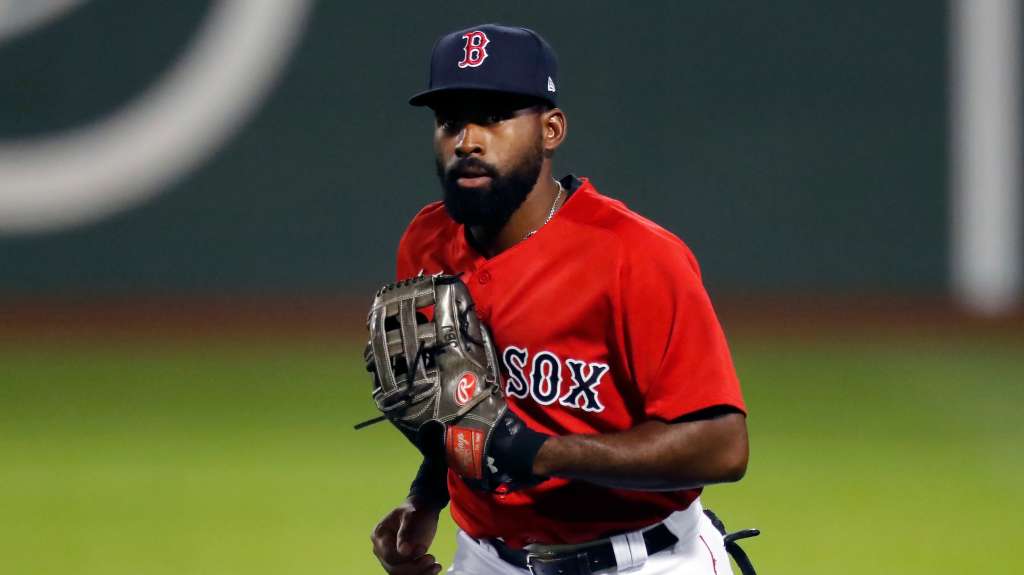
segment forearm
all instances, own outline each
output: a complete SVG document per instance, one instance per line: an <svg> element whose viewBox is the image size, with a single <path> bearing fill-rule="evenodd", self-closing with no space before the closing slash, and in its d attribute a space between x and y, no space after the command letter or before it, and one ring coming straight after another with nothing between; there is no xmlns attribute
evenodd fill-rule
<svg viewBox="0 0 1024 575"><path fill-rule="evenodd" d="M448 504L449 498L447 487L447 467L443 459L439 457L425 457L410 488L408 499L415 501L419 506L426 506L435 507L439 510L444 508Z"/></svg>
<svg viewBox="0 0 1024 575"><path fill-rule="evenodd" d="M579 479L610 487L641 490L677 490L739 480L745 472L748 452L745 417L737 412L711 419L673 424L650 420L624 432L593 435L572 435L552 437L541 448L534 463L534 472L539 475Z"/></svg>

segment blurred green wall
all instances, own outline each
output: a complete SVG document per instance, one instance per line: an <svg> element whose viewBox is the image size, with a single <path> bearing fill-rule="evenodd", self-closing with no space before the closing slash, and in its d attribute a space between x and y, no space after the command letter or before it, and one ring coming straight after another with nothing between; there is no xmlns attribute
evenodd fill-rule
<svg viewBox="0 0 1024 575"><path fill-rule="evenodd" d="M524 24L546 35L561 57L561 98L570 120L569 140L556 158L558 171L590 176L603 193L617 197L682 236L698 254L711 288L732 292L942 292L946 282L946 5L935 1L850 3L803 1L763 3L480 2L458 6L397 0L377 3L318 2L304 40L279 86L251 122L214 158L146 205L92 225L50 235L0 237L0 294L116 294L125 292L303 294L365 289L391 276L394 249L402 229L419 207L439 195L432 167L429 113L406 105L407 96L425 86L430 45L444 31L484 21ZM139 3L122 0L96 0L53 26L0 47L0 138L48 133L98 118L129 101L171 64L209 9L209 2Z"/></svg>

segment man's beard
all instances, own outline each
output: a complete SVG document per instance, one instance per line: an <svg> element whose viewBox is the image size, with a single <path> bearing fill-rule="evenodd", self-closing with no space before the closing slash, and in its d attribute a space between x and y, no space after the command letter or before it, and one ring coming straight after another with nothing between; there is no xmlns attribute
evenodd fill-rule
<svg viewBox="0 0 1024 575"><path fill-rule="evenodd" d="M499 230L523 202L538 180L543 161L542 147L539 143L505 174L500 174L495 167L475 157L462 158L446 171L439 159L437 163L437 173L444 190L444 205L452 220L468 226L480 226L492 230ZM464 189L458 186L457 179L467 175L485 175L491 178L489 189Z"/></svg>

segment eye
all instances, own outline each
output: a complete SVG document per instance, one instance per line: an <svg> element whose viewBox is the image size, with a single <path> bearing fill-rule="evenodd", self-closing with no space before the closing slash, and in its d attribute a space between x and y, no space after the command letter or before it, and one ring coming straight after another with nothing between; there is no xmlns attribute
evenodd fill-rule
<svg viewBox="0 0 1024 575"><path fill-rule="evenodd" d="M438 128L446 132L453 132L457 131L459 127L457 121L451 118L441 117L436 118L436 124Z"/></svg>
<svg viewBox="0 0 1024 575"><path fill-rule="evenodd" d="M501 122L511 118L512 114L506 111L501 112L493 112L486 115L485 120L487 124L497 124Z"/></svg>

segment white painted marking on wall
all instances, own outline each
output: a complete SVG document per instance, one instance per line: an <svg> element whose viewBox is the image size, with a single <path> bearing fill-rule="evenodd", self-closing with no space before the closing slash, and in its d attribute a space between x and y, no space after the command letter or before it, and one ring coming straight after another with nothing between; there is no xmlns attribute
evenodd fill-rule
<svg viewBox="0 0 1024 575"><path fill-rule="evenodd" d="M980 314L996 315L1014 308L1020 296L1022 276L1021 190L1020 33L1019 0L952 0L951 11L951 136L951 266L955 295L966 308Z"/></svg>

